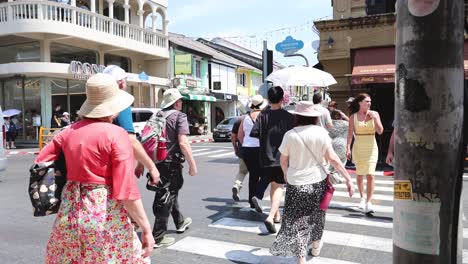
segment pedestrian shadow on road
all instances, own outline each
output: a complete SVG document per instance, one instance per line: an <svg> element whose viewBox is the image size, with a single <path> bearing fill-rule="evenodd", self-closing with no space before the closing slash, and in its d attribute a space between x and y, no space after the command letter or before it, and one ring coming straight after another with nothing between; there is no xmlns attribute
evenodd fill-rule
<svg viewBox="0 0 468 264"><path fill-rule="evenodd" d="M245 210L247 203L248 205L248 200L245 199L238 202L236 202L231 199L227 198L208 197L203 199L201 201L215 203L220 203L219 205L215 205L211 204L204 206L209 210L214 211L215 213L207 217L214 222L224 217L237 217L257 221L263 222L264 215L249 210Z"/></svg>
<svg viewBox="0 0 468 264"><path fill-rule="evenodd" d="M233 263L242 264L254 263L259 264L293 264L297 263L296 258L292 257L279 257L270 255L269 250L262 248L254 248L249 250L248 249L244 250L234 250L230 251L225 254L226 258Z"/></svg>
<svg viewBox="0 0 468 264"><path fill-rule="evenodd" d="M236 157L232 158L226 158L212 159L207 162L214 163L218 163L233 164L237 164L239 163L239 159Z"/></svg>

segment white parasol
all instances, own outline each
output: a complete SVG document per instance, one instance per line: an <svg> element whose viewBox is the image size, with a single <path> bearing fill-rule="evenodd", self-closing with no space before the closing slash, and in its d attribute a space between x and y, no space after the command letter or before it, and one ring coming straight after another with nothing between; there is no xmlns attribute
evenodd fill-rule
<svg viewBox="0 0 468 264"><path fill-rule="evenodd" d="M3 117L9 117L20 114L21 112L20 110L16 109L7 109L9 110L4 110L2 114L3 114Z"/></svg>
<svg viewBox="0 0 468 264"><path fill-rule="evenodd" d="M302 66L294 66L275 71L267 76L266 80L273 83L273 85L278 85L284 88L291 86L307 86L326 87L337 83L333 76L329 73L315 68Z"/></svg>

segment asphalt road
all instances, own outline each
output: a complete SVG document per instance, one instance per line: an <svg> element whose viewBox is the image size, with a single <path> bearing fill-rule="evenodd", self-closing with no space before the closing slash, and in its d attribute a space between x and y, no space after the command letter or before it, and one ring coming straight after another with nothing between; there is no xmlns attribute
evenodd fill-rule
<svg viewBox="0 0 468 264"><path fill-rule="evenodd" d="M247 188L241 190L242 202L232 202L231 193L232 182L237 171L237 160L233 154L229 143L200 143L193 146L200 173L194 177L188 176L186 167L184 186L180 194L180 202L183 215L193 218L193 223L184 234L175 234L175 228L171 221L168 234L177 238L177 243L168 248L155 249L152 256L153 263L177 264L182 263L206 264L217 263L295 263L294 259L272 257L268 251L276 236L267 234L262 221L267 217L250 210L247 201ZM393 177L377 176L375 197L376 213L371 217L362 214L357 208L359 198L347 199L344 186L338 186L332 204L332 208L328 210L324 238L325 245L320 258L309 259L311 263L392 263L392 247ZM45 249L54 216L42 217L33 217L27 190L28 178L28 170L35 156L31 155L16 155L8 158L8 170L0 175L0 192L2 196L0 204L0 263L43 263ZM140 179L139 183L146 211L152 223L154 219L151 209L153 194L145 189L145 181ZM269 209L269 201L262 201L265 211ZM468 201L468 197L465 190L463 199L465 205ZM464 244L468 246L468 240L464 239Z"/></svg>

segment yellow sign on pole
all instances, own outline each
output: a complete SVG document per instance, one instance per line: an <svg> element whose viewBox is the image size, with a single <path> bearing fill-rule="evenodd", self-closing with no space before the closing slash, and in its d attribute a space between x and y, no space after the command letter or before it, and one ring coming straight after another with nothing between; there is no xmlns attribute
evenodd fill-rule
<svg viewBox="0 0 468 264"><path fill-rule="evenodd" d="M412 190L412 186L410 181L408 180L395 180L394 183L394 197L395 199L404 200L411 200L413 199Z"/></svg>

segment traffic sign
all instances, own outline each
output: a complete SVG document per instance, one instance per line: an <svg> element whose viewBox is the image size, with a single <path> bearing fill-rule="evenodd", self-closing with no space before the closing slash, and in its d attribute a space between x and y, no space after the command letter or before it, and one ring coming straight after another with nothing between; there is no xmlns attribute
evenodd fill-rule
<svg viewBox="0 0 468 264"><path fill-rule="evenodd" d="M287 36L286 39L281 42L277 43L275 47L276 51L277 51L284 54L293 54L295 53L304 47L304 42L300 40L297 40L290 36Z"/></svg>

